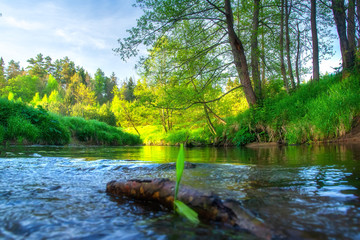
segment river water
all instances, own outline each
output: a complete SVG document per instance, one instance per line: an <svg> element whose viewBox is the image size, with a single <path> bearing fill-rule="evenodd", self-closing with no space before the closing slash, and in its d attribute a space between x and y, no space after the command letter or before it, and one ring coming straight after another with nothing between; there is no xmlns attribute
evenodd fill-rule
<svg viewBox="0 0 360 240"><path fill-rule="evenodd" d="M120 179L165 177L175 180L175 169L168 163L175 162L179 148L175 147L144 146L139 147L50 147L31 146L19 148L12 147L0 148L0 239L257 239L248 233L214 224L203 224L196 226L153 203L142 203L128 199L116 198L107 194L105 188L108 181ZM185 169L182 183L205 191L212 191L224 199L231 198L239 201L274 230L291 233L292 237L319 239L360 239L360 145L323 145L313 146L268 147L255 149L239 148L186 148L185 152L186 160L196 164L196 168Z"/></svg>

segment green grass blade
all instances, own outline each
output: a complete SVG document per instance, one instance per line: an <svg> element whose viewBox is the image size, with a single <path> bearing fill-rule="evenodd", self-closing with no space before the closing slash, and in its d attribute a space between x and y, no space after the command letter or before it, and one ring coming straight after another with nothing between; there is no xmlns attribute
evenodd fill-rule
<svg viewBox="0 0 360 240"><path fill-rule="evenodd" d="M183 144L181 144L177 159L176 166L176 178L175 195L175 201L177 198L179 188L179 186L183 172L184 168L184 148Z"/></svg>
<svg viewBox="0 0 360 240"><path fill-rule="evenodd" d="M198 218L198 214L184 203L178 200L175 200L174 202L175 208L179 215L186 217L188 220L194 224L199 224L200 222Z"/></svg>

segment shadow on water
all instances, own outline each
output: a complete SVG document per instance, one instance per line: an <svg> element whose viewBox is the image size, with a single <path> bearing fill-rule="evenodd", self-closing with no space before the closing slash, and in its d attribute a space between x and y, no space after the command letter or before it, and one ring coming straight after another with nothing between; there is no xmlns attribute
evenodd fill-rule
<svg viewBox="0 0 360 240"><path fill-rule="evenodd" d="M108 181L116 179L151 178L164 177L174 180L175 172L173 164L177 157L178 147L50 147L32 146L0 148L0 238L11 239L39 239L43 238L62 239L192 239L254 239L250 234L241 232L215 225L202 225L195 227L181 218L153 203L145 203L123 198L115 198L105 193L105 186ZM259 217L274 230L299 235L303 238L360 239L360 145L313 145L311 146L267 147L253 149L247 148L186 148L186 160L195 163L197 167L184 170L183 183L204 191L212 191L224 199L231 198L242 202L243 206Z"/></svg>

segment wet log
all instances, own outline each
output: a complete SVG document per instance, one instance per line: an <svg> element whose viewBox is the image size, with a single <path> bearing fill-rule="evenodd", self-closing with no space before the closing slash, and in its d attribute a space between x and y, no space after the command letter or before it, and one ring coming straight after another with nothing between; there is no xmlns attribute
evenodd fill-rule
<svg viewBox="0 0 360 240"><path fill-rule="evenodd" d="M214 221L223 223L249 232L262 239L272 239L275 235L272 230L250 212L242 207L239 202L231 200L223 201L215 194L201 192L195 189L181 185L178 195L178 199L186 204L191 208L198 213L200 220L208 222L209 221ZM169 209L173 209L175 182L167 179L157 179L145 180L133 179L135 180L121 181L112 181L108 183L106 189L107 193L117 196L125 196L141 200L152 201L156 201Z"/></svg>

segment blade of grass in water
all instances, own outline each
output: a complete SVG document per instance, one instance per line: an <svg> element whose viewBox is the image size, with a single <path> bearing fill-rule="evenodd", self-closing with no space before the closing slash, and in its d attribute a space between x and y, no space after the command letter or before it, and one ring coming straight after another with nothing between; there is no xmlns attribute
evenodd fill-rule
<svg viewBox="0 0 360 240"><path fill-rule="evenodd" d="M184 166L184 148L183 144L181 144L177 159L176 166L176 178L175 195L175 201L177 198L179 188L179 186L183 172Z"/></svg>
<svg viewBox="0 0 360 240"><path fill-rule="evenodd" d="M193 210L190 208L184 203L178 200L175 200L174 203L176 207L176 212L180 215L186 217L188 220L194 224L199 224L200 222L198 218L198 214Z"/></svg>
<svg viewBox="0 0 360 240"><path fill-rule="evenodd" d="M175 190L174 203L174 207L177 213L185 217L191 222L195 224L197 224L200 222L198 218L198 214L184 203L178 200L177 199L178 192L179 190L179 186L184 168L184 147L182 143L181 145L176 164L176 181Z"/></svg>

